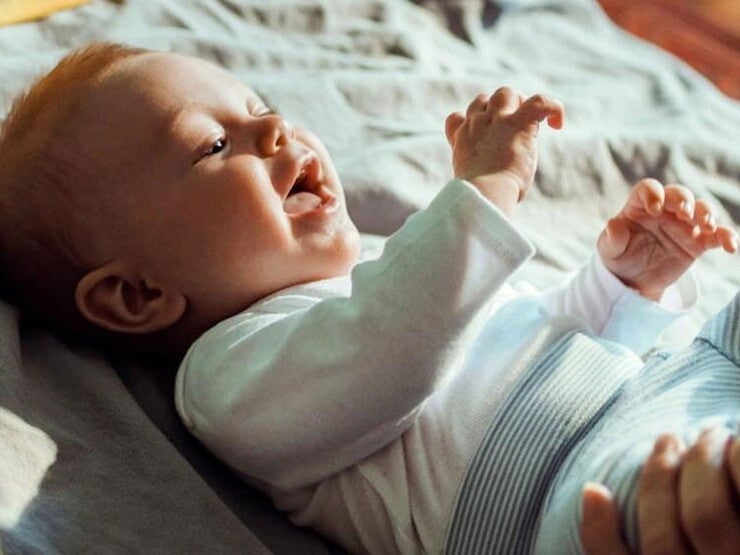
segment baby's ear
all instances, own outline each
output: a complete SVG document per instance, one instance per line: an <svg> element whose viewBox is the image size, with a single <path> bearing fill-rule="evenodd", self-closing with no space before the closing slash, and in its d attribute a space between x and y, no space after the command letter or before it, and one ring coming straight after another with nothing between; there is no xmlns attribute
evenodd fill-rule
<svg viewBox="0 0 740 555"><path fill-rule="evenodd" d="M177 293L171 293L139 277L126 267L125 263L116 260L89 272L78 283L75 294L75 302L81 313L91 322L108 330L133 334L141 334L155 332L171 326L181 318L185 310L187 302L184 295Z"/></svg>

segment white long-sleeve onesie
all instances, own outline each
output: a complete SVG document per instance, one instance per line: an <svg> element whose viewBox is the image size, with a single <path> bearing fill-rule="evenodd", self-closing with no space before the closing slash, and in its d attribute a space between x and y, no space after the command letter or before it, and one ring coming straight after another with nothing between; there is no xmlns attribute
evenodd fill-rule
<svg viewBox="0 0 740 555"><path fill-rule="evenodd" d="M679 313L643 299L616 279L593 257L565 287L540 294L554 322L547 332L529 330L515 321L494 327L496 308L519 293L505 282L533 252L533 247L490 202L466 181L451 180L426 210L415 215L387 241L381 257L358 264L350 275L296 286L276 292L209 330L190 347L176 379L176 407L189 430L248 482L266 492L297 523L314 527L353 552L441 553L458 489L493 411L518 374L560 333L577 325L642 352ZM695 293L692 280L684 280L675 290L673 304L689 305Z"/></svg>

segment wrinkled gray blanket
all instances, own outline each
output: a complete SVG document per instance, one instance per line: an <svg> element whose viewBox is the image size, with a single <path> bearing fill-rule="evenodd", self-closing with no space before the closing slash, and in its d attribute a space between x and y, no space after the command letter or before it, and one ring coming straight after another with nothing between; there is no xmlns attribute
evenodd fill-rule
<svg viewBox="0 0 740 555"><path fill-rule="evenodd" d="M546 92L563 100L568 114L564 131L540 133L540 164L535 187L523 205L517 222L538 248L538 256L516 276L540 288L557 283L590 253L604 220L620 207L632 182L643 176L682 182L715 203L726 222L740 223L740 106L717 92L707 81L679 61L615 28L594 2L583 0L420 1L344 0L129 0L117 3L99 0L38 22L0 28L0 114L4 114L12 97L71 49L98 38L197 55L228 68L251 85L291 120L313 130L326 142L343 177L353 218L362 231L386 235L398 228L410 213L425 206L451 175L450 157L442 129L448 112L464 108L475 94L509 84L527 93ZM0 536L5 553L260 553L325 553L335 550L312 534L292 526L259 495L245 487L186 434L176 418L171 399L173 367L67 346L46 331L23 324L12 305L0 301ZM740 285L739 258L712 252L695 265L702 296L686 324L669 332L667 345L685 343L703 319L731 297Z"/></svg>

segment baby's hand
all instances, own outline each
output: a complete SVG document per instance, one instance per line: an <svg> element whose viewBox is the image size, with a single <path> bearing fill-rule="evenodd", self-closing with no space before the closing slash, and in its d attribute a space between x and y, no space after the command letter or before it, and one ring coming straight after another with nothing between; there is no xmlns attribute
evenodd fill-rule
<svg viewBox="0 0 740 555"><path fill-rule="evenodd" d="M518 202L524 198L533 181L537 163L536 138L540 122L546 119L551 127L558 129L563 126L564 110L560 103L541 95L536 95L527 99L507 87L501 87L492 95L480 94L469 104L466 115L456 111L449 115L445 124L446 135L452 149L455 176L470 182L506 213L510 215Z"/></svg>
<svg viewBox="0 0 740 555"><path fill-rule="evenodd" d="M681 276L699 256L706 251L720 246L730 254L738 250L737 234L730 228L717 225L712 209L705 201L695 200L692 192L680 185L669 185L665 186L653 179L642 179L632 189L628 201L619 213L607 223L598 240L597 249L606 267L623 282L647 298L659 300L664 290Z"/></svg>

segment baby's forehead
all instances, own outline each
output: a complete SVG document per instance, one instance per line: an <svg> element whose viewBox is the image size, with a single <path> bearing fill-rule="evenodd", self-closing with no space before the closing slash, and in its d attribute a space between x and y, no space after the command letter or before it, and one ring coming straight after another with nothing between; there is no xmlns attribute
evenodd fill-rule
<svg viewBox="0 0 740 555"><path fill-rule="evenodd" d="M128 60L120 67L119 76L130 78L151 83L171 81L185 83L195 80L208 79L221 79L228 78L229 74L218 67L204 60L174 53L150 52Z"/></svg>
<svg viewBox="0 0 740 555"><path fill-rule="evenodd" d="M168 53L152 52L127 61L117 76L118 85L128 88L145 97L150 98L164 106L169 101L207 102L218 91L226 89L239 89L257 97L253 90L227 71L204 60L178 54Z"/></svg>
<svg viewBox="0 0 740 555"><path fill-rule="evenodd" d="M220 114L226 117L247 112L245 106L257 110L265 104L255 91L226 71L203 60L175 54L163 53L149 53L126 62L104 87L99 100L99 109L105 110L107 105L125 114L122 125L139 120L147 120L149 127L173 127L173 121L182 119L181 114L192 114L197 118L199 113L204 120Z"/></svg>
<svg viewBox="0 0 740 555"><path fill-rule="evenodd" d="M246 85L224 70L205 61L181 55L165 53L146 53L124 61L92 93L79 117L80 133L96 137L100 157L107 150L115 160L122 158L150 159L153 153L161 150L164 142L177 137L184 130L202 129L206 124L197 125L193 123L212 121L213 114L233 114L246 113L245 105L264 105L258 95Z"/></svg>

